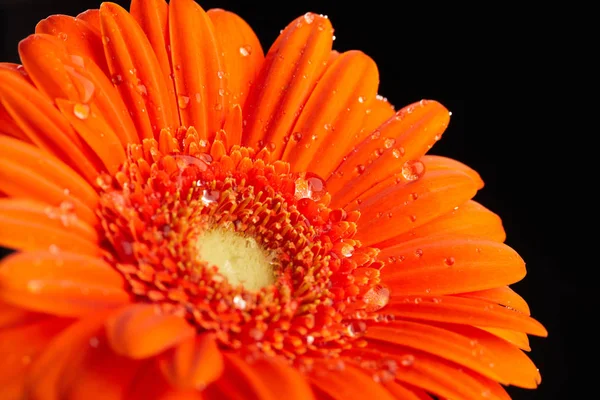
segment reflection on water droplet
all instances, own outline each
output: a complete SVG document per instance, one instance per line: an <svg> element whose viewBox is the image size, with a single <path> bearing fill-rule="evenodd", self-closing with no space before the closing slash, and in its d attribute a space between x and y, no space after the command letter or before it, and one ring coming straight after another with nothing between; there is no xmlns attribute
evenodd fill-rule
<svg viewBox="0 0 600 400"><path fill-rule="evenodd" d="M190 101L190 99L188 96L180 95L178 97L178 104L179 108L183 109L187 108L188 105Z"/></svg>
<svg viewBox="0 0 600 400"><path fill-rule="evenodd" d="M366 100L367 99L363 96L359 96L358 98L358 102L360 103L364 103Z"/></svg>
<svg viewBox="0 0 600 400"><path fill-rule="evenodd" d="M400 359L400 364L405 367L408 367L413 365L415 361L415 359L413 355L408 354L403 356Z"/></svg>
<svg viewBox="0 0 600 400"><path fill-rule="evenodd" d="M361 321L352 321L347 327L347 331L349 335L349 336L354 337L364 334L366 332L367 326L365 322Z"/></svg>
<svg viewBox="0 0 600 400"><path fill-rule="evenodd" d="M79 119L84 120L88 118L90 112L90 108L89 105L85 104L78 103L74 105L73 112L75 116Z"/></svg>
<svg viewBox="0 0 600 400"><path fill-rule="evenodd" d="M252 47L249 45L244 45L239 48L239 51L242 56L245 57L249 56L252 52Z"/></svg>
<svg viewBox="0 0 600 400"><path fill-rule="evenodd" d="M376 285L367 291L363 296L363 300L366 304L365 310L368 312L372 312L377 311L384 307L388 304L390 297L390 292L388 288L384 286L380 285Z"/></svg>
<svg viewBox="0 0 600 400"><path fill-rule="evenodd" d="M246 308L247 302L239 295L238 295L233 298L233 302L236 308L241 309L243 309L242 310Z"/></svg>
<svg viewBox="0 0 600 400"><path fill-rule="evenodd" d="M298 199L307 198L311 199L315 201L319 201L326 192L325 180L316 174L310 172L298 174L298 177L295 181L295 198Z"/></svg>
<svg viewBox="0 0 600 400"><path fill-rule="evenodd" d="M93 337L89 339L89 343L90 347L95 348L97 348L99 345L99 339L97 337Z"/></svg>
<svg viewBox="0 0 600 400"><path fill-rule="evenodd" d="M425 166L421 161L417 160L410 160L405 162L402 168L402 174L404 178L408 181L414 181L422 177L425 172Z"/></svg>
<svg viewBox="0 0 600 400"><path fill-rule="evenodd" d="M203 192L201 200L204 206L205 205L206 206L215 202L219 199L220 195L220 192L216 190L208 190L204 189Z"/></svg>

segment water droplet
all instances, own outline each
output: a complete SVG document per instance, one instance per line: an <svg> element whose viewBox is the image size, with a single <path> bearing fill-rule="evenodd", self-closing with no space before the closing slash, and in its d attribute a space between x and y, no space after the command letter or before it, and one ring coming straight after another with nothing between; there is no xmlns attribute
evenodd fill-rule
<svg viewBox="0 0 600 400"><path fill-rule="evenodd" d="M408 181L414 181L422 177L425 172L425 168L424 164L420 161L416 160L410 160L405 162L402 168L402 174L404 178Z"/></svg>
<svg viewBox="0 0 600 400"><path fill-rule="evenodd" d="M392 138L387 138L384 142L384 147L387 149L389 149L393 147L396 141Z"/></svg>
<svg viewBox="0 0 600 400"><path fill-rule="evenodd" d="M301 132L296 132L294 133L293 134L293 139L298 142L301 140L303 136Z"/></svg>
<svg viewBox="0 0 600 400"><path fill-rule="evenodd" d="M400 364L405 367L408 367L413 365L415 360L414 356L409 354L405 355L400 358Z"/></svg>
<svg viewBox="0 0 600 400"><path fill-rule="evenodd" d="M245 46L241 46L239 49L240 54L244 57L251 55L252 51L252 47L249 45L243 45Z"/></svg>
<svg viewBox="0 0 600 400"><path fill-rule="evenodd" d="M223 79L225 76L225 72L223 71L217 71L217 75L219 79Z"/></svg>
<svg viewBox="0 0 600 400"><path fill-rule="evenodd" d="M102 43L106 45L107 44L110 42L110 38L107 36L102 36Z"/></svg>
<svg viewBox="0 0 600 400"><path fill-rule="evenodd" d="M99 339L97 337L93 337L89 339L89 343L90 347L94 348L98 348L99 344Z"/></svg>
<svg viewBox="0 0 600 400"><path fill-rule="evenodd" d="M190 101L190 99L188 96L180 95L178 97L178 104L179 108L183 109L187 108L188 105Z"/></svg>
<svg viewBox="0 0 600 400"><path fill-rule="evenodd" d="M349 335L349 336L354 337L358 336L366 332L367 326L365 322L361 321L354 321L347 325L347 331Z"/></svg>
<svg viewBox="0 0 600 400"><path fill-rule="evenodd" d="M323 196L326 192L325 180L316 174L309 172L305 173L300 173L298 177L295 182L295 199L309 198L315 201L319 201Z"/></svg>
<svg viewBox="0 0 600 400"><path fill-rule="evenodd" d="M304 14L304 20L305 20L307 24L311 24L314 20L315 16L313 13L307 12L308 13Z"/></svg>
<svg viewBox="0 0 600 400"><path fill-rule="evenodd" d="M313 344L315 339L312 335L308 335L307 337L306 335L306 341L308 345L312 345Z"/></svg>
<svg viewBox="0 0 600 400"><path fill-rule="evenodd" d="M423 250L421 249L416 249L415 252L415 256L417 257L421 257L423 254Z"/></svg>
<svg viewBox="0 0 600 400"><path fill-rule="evenodd" d="M144 96L147 95L147 90L146 86L142 84L138 84L137 87L137 89L138 93Z"/></svg>
<svg viewBox="0 0 600 400"><path fill-rule="evenodd" d="M416 215L412 215L411 214L410 219L412 222L416 222L417 218L417 217Z"/></svg>
<svg viewBox="0 0 600 400"><path fill-rule="evenodd" d="M78 103L74 105L73 112L75 116L79 119L84 120L88 118L90 112L90 108L89 105L85 104Z"/></svg>
<svg viewBox="0 0 600 400"><path fill-rule="evenodd" d="M355 249L353 248L355 247L349 244L345 244L341 247L340 252L344 257L351 257L353 254Z"/></svg>
<svg viewBox="0 0 600 400"><path fill-rule="evenodd" d="M359 175L363 173L364 173L365 169L365 166L361 164L360 164L356 166L356 170Z"/></svg>
<svg viewBox="0 0 600 400"><path fill-rule="evenodd" d="M219 199L220 195L220 192L216 190L208 190L204 189L203 192L201 200L204 206L205 205L206 206L215 202Z"/></svg>
<svg viewBox="0 0 600 400"><path fill-rule="evenodd" d="M392 150L392 155L397 159L402 157L405 153L405 151L403 147L399 147Z"/></svg>
<svg viewBox="0 0 600 400"><path fill-rule="evenodd" d="M194 96L196 102L199 103L201 102L201 95L198 91Z"/></svg>
<svg viewBox="0 0 600 400"><path fill-rule="evenodd" d="M378 139L379 137L380 139L381 133L379 130L375 130L371 135L371 139L374 140Z"/></svg>
<svg viewBox="0 0 600 400"><path fill-rule="evenodd" d="M242 310L246 308L247 302L239 295L238 295L233 298L233 302L236 308L237 308Z"/></svg>
<svg viewBox="0 0 600 400"><path fill-rule="evenodd" d="M384 307L388 304L390 297L390 292L388 288L384 286L380 285L376 285L367 291L363 296L363 300L366 304L365 310L368 312L372 312L377 311Z"/></svg>
<svg viewBox="0 0 600 400"><path fill-rule="evenodd" d="M444 263L448 266L450 266L454 265L455 261L454 257L448 257L444 259Z"/></svg>
<svg viewBox="0 0 600 400"><path fill-rule="evenodd" d="M328 131L333 131L334 129L332 125L333 124L325 124L324 127L325 130Z"/></svg>
<svg viewBox="0 0 600 400"><path fill-rule="evenodd" d="M39 293L42 289L44 285L44 284L42 281L38 280L32 280L27 283L27 288L30 292L35 293Z"/></svg>
<svg viewBox="0 0 600 400"><path fill-rule="evenodd" d="M48 249L48 250L51 254L56 255L60 253L60 251L59 247L55 244L51 244Z"/></svg>
<svg viewBox="0 0 600 400"><path fill-rule="evenodd" d="M364 103L366 100L367 99L363 96L359 96L358 98L358 102L360 103Z"/></svg>
<svg viewBox="0 0 600 400"><path fill-rule="evenodd" d="M123 77L119 74L114 74L111 79L112 83L116 85L120 85L123 81Z"/></svg>

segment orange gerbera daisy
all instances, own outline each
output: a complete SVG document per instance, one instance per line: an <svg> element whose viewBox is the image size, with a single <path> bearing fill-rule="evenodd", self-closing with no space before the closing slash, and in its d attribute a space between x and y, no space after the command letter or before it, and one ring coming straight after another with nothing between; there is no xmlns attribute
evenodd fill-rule
<svg viewBox="0 0 600 400"><path fill-rule="evenodd" d="M534 389L540 381L538 370L521 350L529 350L527 334L546 336L546 330L530 317L527 303L507 286L526 275L522 258L503 243L505 236L499 217L471 199L483 184L476 172L452 159L425 155L446 128L451 114L436 101L424 100L397 111L377 93L378 75L375 63L361 51L332 52L332 28L327 17L306 13L286 27L265 56L252 29L236 15L222 10L205 11L192 0L133 0L130 12L111 2L73 17L56 14L38 23L36 33L19 43L22 65L0 64L0 244L17 250L0 264L0 390L2 399L339 399L459 399L508 399L502 384Z"/></svg>

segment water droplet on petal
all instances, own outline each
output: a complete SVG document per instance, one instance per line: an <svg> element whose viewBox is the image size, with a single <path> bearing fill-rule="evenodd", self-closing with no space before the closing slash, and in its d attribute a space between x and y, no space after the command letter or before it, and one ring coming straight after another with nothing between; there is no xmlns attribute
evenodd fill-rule
<svg viewBox="0 0 600 400"><path fill-rule="evenodd" d="M295 182L295 199L309 198L315 201L319 201L326 192L325 180L316 174L309 172L305 173L301 173Z"/></svg>
<svg viewBox="0 0 600 400"><path fill-rule="evenodd" d="M190 99L188 96L180 95L178 97L178 106L182 109L188 108L187 107L190 101Z"/></svg>
<svg viewBox="0 0 600 400"><path fill-rule="evenodd" d="M304 16L304 20L305 20L307 24L311 24L314 20L315 17L313 13L307 12Z"/></svg>
<svg viewBox="0 0 600 400"><path fill-rule="evenodd" d="M359 96L358 98L358 102L360 103L364 103L366 100L367 99L363 96Z"/></svg>
<svg viewBox="0 0 600 400"><path fill-rule="evenodd" d="M448 266L450 266L454 265L455 261L454 257L448 257L444 259L444 263Z"/></svg>
<svg viewBox="0 0 600 400"><path fill-rule="evenodd" d="M377 311L384 307L388 304L390 297L390 292L388 288L384 286L380 285L376 285L367 291L363 296L363 300L366 304L365 310L368 312L372 312Z"/></svg>
<svg viewBox="0 0 600 400"><path fill-rule="evenodd" d="M365 169L365 166L361 164L360 164L356 166L356 170L359 175L363 173L364 173Z"/></svg>
<svg viewBox="0 0 600 400"><path fill-rule="evenodd" d="M89 105L85 104L78 103L74 105L74 107L73 112L76 117L82 120L84 120L88 118L90 112L90 108Z"/></svg>
<svg viewBox="0 0 600 400"><path fill-rule="evenodd" d="M421 257L423 254L423 250L421 249L416 249L415 252L415 256L417 257Z"/></svg>
<svg viewBox="0 0 600 400"><path fill-rule="evenodd" d="M120 85L123 81L123 77L119 74L114 74L111 79L112 83L116 85Z"/></svg>
<svg viewBox="0 0 600 400"><path fill-rule="evenodd" d="M408 367L413 365L415 360L414 356L409 354L405 355L400 358L400 364L405 367Z"/></svg>
<svg viewBox="0 0 600 400"><path fill-rule="evenodd" d="M425 166L421 161L417 160L410 160L405 162L402 168L402 174L404 178L408 181L414 181L422 177L425 172Z"/></svg>
<svg viewBox="0 0 600 400"><path fill-rule="evenodd" d="M249 56L252 52L252 47L249 45L244 45L239 48L239 51L242 56L245 57Z"/></svg>
<svg viewBox="0 0 600 400"><path fill-rule="evenodd" d="M365 322L361 321L354 321L347 325L347 331L349 335L349 336L354 337L358 336L366 332L367 326Z"/></svg>
<svg viewBox="0 0 600 400"><path fill-rule="evenodd" d="M97 348L99 345L99 339L97 337L93 337L89 339L89 343L90 347L95 348Z"/></svg>

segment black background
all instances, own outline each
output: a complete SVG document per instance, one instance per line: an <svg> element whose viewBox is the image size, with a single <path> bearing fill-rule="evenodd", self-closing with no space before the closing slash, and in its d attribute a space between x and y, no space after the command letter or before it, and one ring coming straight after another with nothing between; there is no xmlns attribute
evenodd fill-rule
<svg viewBox="0 0 600 400"><path fill-rule="evenodd" d="M509 54L493 62L479 62L480 51L488 43L469 27L469 19L489 16L487 11L467 10L455 5L439 6L427 2L420 5L379 0L358 2L294 0L279 2L234 0L206 0L199 3L206 9L218 7L236 12L255 29L266 51L281 29L292 19L309 11L328 15L336 31L335 50L359 49L370 55L378 64L381 82L379 92L398 108L423 98L439 100L453 113L450 126L442 139L430 153L456 158L477 170L487 184L475 199L502 216L508 237L506 243L516 249L527 262L528 276L521 282L513 286L530 304L533 316L542 322L551 334L547 339L531 338L532 358L541 371L543 382L537 391L508 388L514 399L570 399L574 380L575 355L567 350L566 343L576 343L575 335L567 329L569 319L576 320L568 302L575 302L577 291L571 275L566 275L574 266L558 261L564 233L558 234L562 216L559 207L557 184L558 176L555 158L541 144L545 137L535 123L521 123L519 118L539 118L535 113L522 107L523 94L512 90L513 85L499 89L496 80L506 78L505 65L518 63L518 56ZM32 33L37 22L51 14L75 15L89 8L97 8L100 0L0 0L0 61L18 62L17 45L19 40ZM127 8L130 1L115 1ZM475 46L467 47L474 39L479 41ZM464 110L467 97L469 101L469 111ZM469 128L464 124L468 118Z"/></svg>

